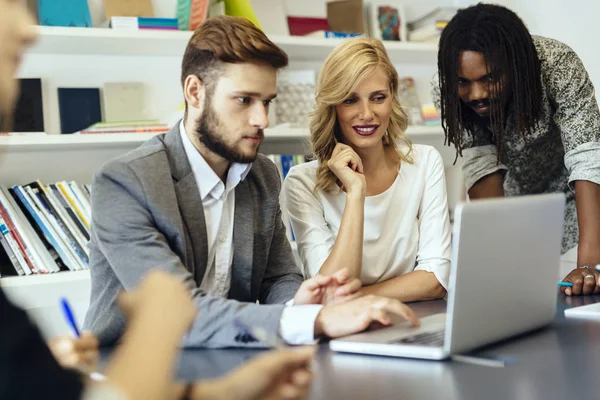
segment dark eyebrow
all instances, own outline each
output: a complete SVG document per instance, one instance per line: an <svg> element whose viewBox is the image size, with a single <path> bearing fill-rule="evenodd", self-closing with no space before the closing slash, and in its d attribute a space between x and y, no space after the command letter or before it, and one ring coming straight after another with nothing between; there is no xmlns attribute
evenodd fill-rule
<svg viewBox="0 0 600 400"><path fill-rule="evenodd" d="M264 96L260 93L256 92L240 91L236 91L235 93L234 91L234 96L245 97L256 97L261 98ZM276 98L278 94L271 94L270 96L266 97L265 101L266 100L272 100Z"/></svg>
<svg viewBox="0 0 600 400"><path fill-rule="evenodd" d="M491 72L487 74L480 77L480 78L473 80L476 81L481 81L489 78L490 77L494 76L495 75ZM467 82L472 82L472 80L459 76L458 75L458 79Z"/></svg>

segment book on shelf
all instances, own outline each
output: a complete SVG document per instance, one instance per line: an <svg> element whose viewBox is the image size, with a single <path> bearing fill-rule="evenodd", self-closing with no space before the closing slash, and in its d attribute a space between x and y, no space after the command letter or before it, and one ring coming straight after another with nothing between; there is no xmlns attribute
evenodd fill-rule
<svg viewBox="0 0 600 400"><path fill-rule="evenodd" d="M105 17L109 19L114 16L152 17L154 17L154 10L152 0L129 0L125 1L121 0L103 0L104 12Z"/></svg>
<svg viewBox="0 0 600 400"><path fill-rule="evenodd" d="M292 167L306 162L311 161L311 157L299 154L270 154L266 156L274 163L277 168L280 175L282 181L286 178L289 172ZM294 241L295 239L289 219L286 215L282 216L286 229L286 233L289 241Z"/></svg>
<svg viewBox="0 0 600 400"><path fill-rule="evenodd" d="M423 118L423 124L427 126L439 126L441 123L441 118L438 112L433 103L426 103L421 106L421 111Z"/></svg>
<svg viewBox="0 0 600 400"><path fill-rule="evenodd" d="M427 43L435 43L438 41L442 31L459 9L456 7L438 7L433 9L424 15L412 21L407 24L408 32L408 40L411 41Z"/></svg>
<svg viewBox="0 0 600 400"><path fill-rule="evenodd" d="M38 21L40 25L51 26L78 27L91 27L92 23L90 11L87 0L36 0Z"/></svg>
<svg viewBox="0 0 600 400"><path fill-rule="evenodd" d="M103 87L102 93L103 97L104 117L105 122L146 120L147 104L146 99L148 98L146 84L142 82L106 82Z"/></svg>
<svg viewBox="0 0 600 400"><path fill-rule="evenodd" d="M225 7L224 3L217 8L213 8L216 4L213 0L177 0L176 11L176 22L180 30L194 30L207 19L212 8L213 13L218 12L218 9L223 9L222 15L225 15L224 9Z"/></svg>
<svg viewBox="0 0 600 400"><path fill-rule="evenodd" d="M142 30L179 30L177 19L173 18L138 17L130 16L113 16L102 24L99 26L103 28L121 29Z"/></svg>
<svg viewBox="0 0 600 400"><path fill-rule="evenodd" d="M323 30L319 30L308 34L304 36L310 37L331 38L348 38L359 37L364 36L364 34L358 33L350 33L334 31Z"/></svg>
<svg viewBox="0 0 600 400"><path fill-rule="evenodd" d="M100 90L99 88L58 88L58 93L60 120L61 132L65 134L70 134L78 131L92 124L102 121Z"/></svg>
<svg viewBox="0 0 600 400"><path fill-rule="evenodd" d="M10 188L0 184L0 260L5 262L0 266L0 274L5 275L23 275L52 273L64 270L83 270L89 268L89 231L91 215L90 198L91 189L90 185L81 185L73 181L69 182L63 181L45 185L39 180L23 185L16 185Z"/></svg>
<svg viewBox="0 0 600 400"><path fill-rule="evenodd" d="M274 163L277 168L280 175L282 181L286 178L289 171L293 166L301 164L310 160L310 158L304 155L295 154L270 154L266 156Z"/></svg>
<svg viewBox="0 0 600 400"><path fill-rule="evenodd" d="M44 131L44 119L42 95L42 82L40 78L30 78L28 79L19 79L20 88L18 100L15 109L12 129L16 132L37 132Z"/></svg>
<svg viewBox="0 0 600 400"><path fill-rule="evenodd" d="M81 134L107 134L130 133L165 133L169 131L170 127L166 124L161 123L156 120L141 120L139 121L107 122L96 123L76 133Z"/></svg>
<svg viewBox="0 0 600 400"><path fill-rule="evenodd" d="M0 136L29 136L27 137L36 136L47 136L46 132L0 132Z"/></svg>
<svg viewBox="0 0 600 400"><path fill-rule="evenodd" d="M423 119L421 111L421 105L418 98L414 79L411 77L401 77L399 80L398 96L401 104L407 115L409 125L423 125Z"/></svg>

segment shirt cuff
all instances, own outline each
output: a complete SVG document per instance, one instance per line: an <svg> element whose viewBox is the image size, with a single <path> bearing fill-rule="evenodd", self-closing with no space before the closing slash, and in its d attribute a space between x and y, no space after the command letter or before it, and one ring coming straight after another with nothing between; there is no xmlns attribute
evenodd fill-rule
<svg viewBox="0 0 600 400"><path fill-rule="evenodd" d="M315 339L314 334L314 328L316 319L323 306L321 305L302 305L298 306L289 306L285 307L281 316L280 323L279 334L284 341L291 345L310 344L314 343Z"/></svg>
<svg viewBox="0 0 600 400"><path fill-rule="evenodd" d="M436 278L441 285L448 291L450 270L450 260L444 260L436 264L435 266L425 263L417 265L414 270L416 271L418 270L433 273Z"/></svg>
<svg viewBox="0 0 600 400"><path fill-rule="evenodd" d="M128 398L122 391L109 383L104 382L102 383L94 383L87 385L84 393L81 398L83 400L127 400Z"/></svg>
<svg viewBox="0 0 600 400"><path fill-rule="evenodd" d="M494 145L486 145L484 146L479 146L466 149L463 150L463 159L464 161L462 169L464 175L466 188L469 190L481 179L486 176L498 171L507 171L508 169L505 165L498 163L497 150Z"/></svg>
<svg viewBox="0 0 600 400"><path fill-rule="evenodd" d="M570 173L569 180L569 187L574 190L575 181L580 180L589 181L600 185L600 143L591 142L589 143L585 143L566 153L564 158L565 166Z"/></svg>

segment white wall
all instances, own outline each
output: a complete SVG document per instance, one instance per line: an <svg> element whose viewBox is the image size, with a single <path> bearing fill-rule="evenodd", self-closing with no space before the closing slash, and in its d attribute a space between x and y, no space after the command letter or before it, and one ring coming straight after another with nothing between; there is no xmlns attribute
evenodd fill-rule
<svg viewBox="0 0 600 400"><path fill-rule="evenodd" d="M550 37L561 41L570 46L581 58L596 88L600 88L600 53L597 39L600 35L600 26L597 21L600 13L600 3L596 0L572 0L568 1L562 0L519 0L512 8L524 21L532 33Z"/></svg>
<svg viewBox="0 0 600 400"><path fill-rule="evenodd" d="M569 45L581 58L596 88L600 88L600 55L597 39L600 35L600 25L597 20L600 13L600 2L596 0L497 0L492 3L501 4L516 12L523 20L531 33L557 39ZM459 5L466 6L477 2L466 0L458 0Z"/></svg>

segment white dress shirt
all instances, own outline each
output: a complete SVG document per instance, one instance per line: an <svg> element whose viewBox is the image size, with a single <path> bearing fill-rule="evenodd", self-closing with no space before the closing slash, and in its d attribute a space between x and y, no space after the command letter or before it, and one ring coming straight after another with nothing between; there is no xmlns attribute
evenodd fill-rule
<svg viewBox="0 0 600 400"><path fill-rule="evenodd" d="M233 236L235 201L235 187L245 179L253 164L246 164L232 163L229 168L227 178L225 183L220 179L197 150L188 137L182 120L180 124L180 132L185 151L197 184L202 202L207 232L208 252L206 271L200 286L201 290L208 294L216 297L227 298L230 291L233 256ZM314 339L314 326L316 318L322 307L318 305L291 306L291 302L284 310L280 322L280 336L287 342L291 344L302 344L311 343Z"/></svg>
<svg viewBox="0 0 600 400"><path fill-rule="evenodd" d="M361 280L364 285L370 285L402 275L414 270L422 270L434 273L439 282L447 289L450 263L451 235L448 212L444 166L440 154L431 146L413 145L413 164L403 162L394 183L383 193L365 198L364 209L364 235ZM284 212L290 219L306 277L316 275L333 249L341 224L346 201L346 193L337 191L329 193L320 190L315 194L317 160L293 167L289 172L283 186L282 201Z"/></svg>

